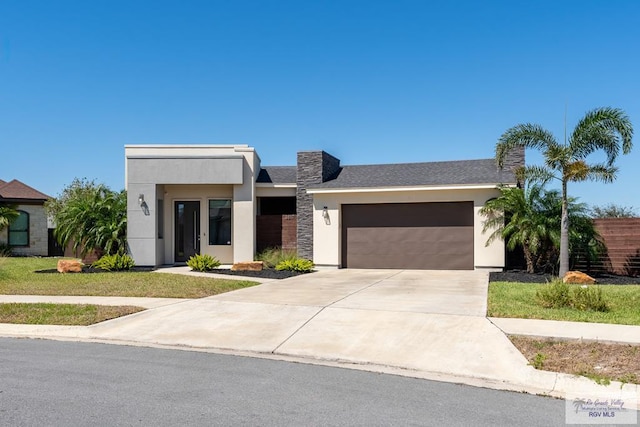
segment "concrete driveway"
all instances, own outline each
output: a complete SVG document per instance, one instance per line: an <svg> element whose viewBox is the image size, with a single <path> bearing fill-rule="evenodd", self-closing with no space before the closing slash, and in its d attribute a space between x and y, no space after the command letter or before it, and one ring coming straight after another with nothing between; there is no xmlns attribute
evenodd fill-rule
<svg viewBox="0 0 640 427"><path fill-rule="evenodd" d="M232 353L385 372L494 388L547 394L557 396L599 396L605 389L587 378L533 369L500 329L485 316L488 273L468 271L347 270L322 271L198 300L175 300L149 301L143 298L131 299L149 310L91 326L10 325L0 323L0 336L10 336L111 342L135 345L161 345L177 348L201 349L205 351L228 351ZM5 300L32 300L56 302L87 302L110 305L121 300L107 297L38 297L3 296ZM592 335L593 325L568 322L534 321L554 324L546 327L563 328L579 337ZM613 383L606 390L609 396L631 391L638 394L638 387ZM521 319L493 319L502 328L519 330ZM602 336L638 335L637 327L614 325L620 328L637 328L632 331L609 330ZM595 338L613 325L600 325ZM178 268L169 271L181 274L197 274Z"/></svg>
<svg viewBox="0 0 640 427"><path fill-rule="evenodd" d="M497 383L530 384L533 369L499 329L486 319L487 273L468 271L359 270L345 269L322 271L198 300L192 300L161 307L86 328L81 333L83 338L220 349L283 356L405 369L444 375L448 378L476 378Z"/></svg>

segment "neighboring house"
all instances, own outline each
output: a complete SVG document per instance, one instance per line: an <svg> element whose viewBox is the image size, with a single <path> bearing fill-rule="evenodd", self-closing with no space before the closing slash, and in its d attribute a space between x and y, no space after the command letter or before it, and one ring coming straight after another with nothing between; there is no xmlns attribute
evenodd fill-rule
<svg viewBox="0 0 640 427"><path fill-rule="evenodd" d="M420 163L342 166L338 159L322 151L306 151L297 153L297 166L262 167L255 149L245 145L131 145L125 147L128 200L128 241L130 253L138 265L156 265L180 263L197 253L215 255L223 264L252 260L256 251L272 245L297 248L299 256L311 259L319 266L350 268L472 269L502 269L505 264L504 242L498 241L486 246L487 234L482 233L483 218L478 212L487 200L499 195L497 184L516 185L512 167L524 164L524 150L513 152L504 171L498 170L493 159Z"/></svg>
<svg viewBox="0 0 640 427"><path fill-rule="evenodd" d="M0 203L16 205L20 216L7 227L0 232L0 243L7 244L11 247L13 253L19 255L48 256L48 229L47 216L44 209L44 203L51 197L17 180L7 182L0 180Z"/></svg>

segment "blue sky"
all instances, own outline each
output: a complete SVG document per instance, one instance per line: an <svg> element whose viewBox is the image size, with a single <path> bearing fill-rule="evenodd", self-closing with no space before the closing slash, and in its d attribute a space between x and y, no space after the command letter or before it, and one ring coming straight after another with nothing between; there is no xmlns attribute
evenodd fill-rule
<svg viewBox="0 0 640 427"><path fill-rule="evenodd" d="M625 109L640 134L640 55L640 2L630 1L391 1L235 1L0 0L0 179L18 179L54 197L75 177L93 179L118 190L124 187L124 144L218 144L241 143L256 147L264 165L293 165L298 150L324 149L348 164L433 161L492 157L497 139L508 127L525 122L539 123L563 139L565 108L569 130L586 111L603 105ZM611 203L640 207L640 142L630 154L619 158L620 173L615 184L588 183L571 185L568 191L590 205ZM528 151L528 162L537 163L540 157Z"/></svg>

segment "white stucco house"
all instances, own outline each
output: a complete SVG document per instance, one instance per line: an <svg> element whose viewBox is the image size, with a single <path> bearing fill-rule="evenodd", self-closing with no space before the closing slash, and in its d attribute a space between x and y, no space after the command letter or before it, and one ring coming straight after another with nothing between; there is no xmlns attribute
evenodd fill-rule
<svg viewBox="0 0 640 427"><path fill-rule="evenodd" d="M524 164L524 150L512 153L503 171L497 169L494 159L371 165L341 165L338 159L323 151L298 152L296 166L262 166L256 150L246 145L127 145L125 149L128 202L128 238L129 250L137 265L157 266L185 262L193 253L211 254L225 264L253 260L257 250L274 245L297 248L299 255L313 260L316 265L343 268L485 269L502 269L506 263L504 243L498 240L487 246L479 210L488 199L498 196L498 184L517 185L513 167Z"/></svg>

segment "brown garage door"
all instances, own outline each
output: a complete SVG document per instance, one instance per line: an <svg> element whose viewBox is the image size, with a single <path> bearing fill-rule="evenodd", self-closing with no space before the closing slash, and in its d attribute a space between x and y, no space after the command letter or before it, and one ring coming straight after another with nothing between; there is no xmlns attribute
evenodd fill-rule
<svg viewBox="0 0 640 427"><path fill-rule="evenodd" d="M439 202L434 203L361 204L355 205L342 205L342 266L352 268L373 268L442 269L465 270L474 268L473 249L473 202Z"/></svg>

